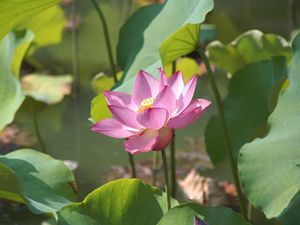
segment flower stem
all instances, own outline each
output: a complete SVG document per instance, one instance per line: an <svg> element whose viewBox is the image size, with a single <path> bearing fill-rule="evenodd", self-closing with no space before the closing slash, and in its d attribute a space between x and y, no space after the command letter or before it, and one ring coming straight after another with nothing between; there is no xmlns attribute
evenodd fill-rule
<svg viewBox="0 0 300 225"><path fill-rule="evenodd" d="M158 153L157 151L153 151L152 167L152 172L153 176L152 185L154 186L156 185L158 170Z"/></svg>
<svg viewBox="0 0 300 225"><path fill-rule="evenodd" d="M176 159L175 136L175 130L173 130L173 136L170 147L170 151L171 165L170 164L171 170L171 196L174 198L176 198L177 185L176 180ZM176 61L173 61L172 64L172 73L173 75L176 71Z"/></svg>
<svg viewBox="0 0 300 225"><path fill-rule="evenodd" d="M176 198L177 185L176 180L176 162L175 139L175 130L173 130L173 136L170 147L170 151L171 165L170 164L171 170L171 196L174 198Z"/></svg>
<svg viewBox="0 0 300 225"><path fill-rule="evenodd" d="M106 20L102 10L101 9L97 1L98 0L91 0L92 3L97 13L103 28L104 36L110 64L111 70L112 74L113 73L114 82L115 84L118 82L117 73L115 66L115 62L114 61L112 48L110 39L109 32ZM131 167L132 175L133 178L137 177L136 176L135 164L133 156L129 153L128 154L129 162Z"/></svg>
<svg viewBox="0 0 300 225"><path fill-rule="evenodd" d="M169 180L168 167L166 154L164 149L162 149L161 152L163 163L164 170L165 184L165 189L167 196L167 209L169 210L171 207L171 199L169 185Z"/></svg>
<svg viewBox="0 0 300 225"><path fill-rule="evenodd" d="M113 73L114 81L116 84L118 81L117 76L117 72L115 66L111 44L108 27L107 24L105 17L97 1L98 0L91 0L92 3L98 15L103 28L104 36L106 44L110 65L112 73Z"/></svg>
<svg viewBox="0 0 300 225"><path fill-rule="evenodd" d="M247 211L246 204L244 201L242 190L238 174L238 171L236 163L234 157L232 144L230 138L226 121L219 91L217 87L215 79L208 59L203 48L201 46L198 50L199 55L200 54L201 58L205 65L207 70L207 76L214 94L217 106L217 108L223 131L227 147L227 151L230 163L231 169L233 174L234 182L236 187L240 205L240 210L245 219L247 219Z"/></svg>
<svg viewBox="0 0 300 225"><path fill-rule="evenodd" d="M129 162L131 167L132 178L136 178L137 177L136 174L135 164L134 159L132 154L128 153Z"/></svg>
<svg viewBox="0 0 300 225"><path fill-rule="evenodd" d="M41 134L38 122L36 107L35 102L32 101L32 109L33 123L36 135L37 138L41 148L42 152L46 153L46 154L48 153L42 137Z"/></svg>

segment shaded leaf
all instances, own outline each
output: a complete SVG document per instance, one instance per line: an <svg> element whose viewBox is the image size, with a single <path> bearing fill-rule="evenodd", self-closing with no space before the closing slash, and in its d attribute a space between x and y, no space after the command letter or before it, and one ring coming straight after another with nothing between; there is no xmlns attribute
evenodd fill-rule
<svg viewBox="0 0 300 225"><path fill-rule="evenodd" d="M287 41L283 38L279 36L272 34L264 34L258 30L251 30L244 33L237 38L228 45L224 45L219 41L215 41L211 43L207 46L207 51L211 62L224 69L229 73L233 74L246 65L250 63L256 62L269 59L274 56L279 56L279 55L287 57L289 61L291 57L291 50L289 45Z"/></svg>
<svg viewBox="0 0 300 225"><path fill-rule="evenodd" d="M21 105L24 99L20 84L18 80L20 65L25 53L28 48L34 37L33 33L29 31L10 32L0 43L0 103L0 131L7 125L13 121L15 113Z"/></svg>
<svg viewBox="0 0 300 225"><path fill-rule="evenodd" d="M119 90L130 92L134 78L138 70L142 69L154 75L157 68L162 66L159 53L159 46L176 31L188 24L198 24L204 21L206 15L213 7L213 0L191 0L187 5L185 1L177 0L168 1L163 5L153 5L143 8L130 17L121 30L118 46L118 60L120 65L124 70L123 83Z"/></svg>
<svg viewBox="0 0 300 225"><path fill-rule="evenodd" d="M157 225L172 225L176 224L185 225L194 225L194 217L197 216L202 219L210 225L251 225L243 219L241 215L235 212L230 209L222 207L208 207L202 206L195 204L189 203L187 204L183 204L176 207L170 210L161 220Z"/></svg>
<svg viewBox="0 0 300 225"><path fill-rule="evenodd" d="M61 75L53 76L41 74L31 74L24 76L21 80L22 88L25 95L30 96L36 100L43 102L47 104L54 104L58 103L62 101L65 95L69 95L71 92L71 84L73 80L72 75Z"/></svg>
<svg viewBox="0 0 300 225"><path fill-rule="evenodd" d="M268 122L270 128L268 134L263 138L254 140L253 142L245 145L241 150L239 161L239 167L240 177L249 200L255 207L261 209L268 218L279 216L288 205L293 197L296 195L300 188L300 153L299 149L300 143L299 135L300 129L300 103L299 99L300 91L299 67L300 59L300 34L293 40L294 55L289 67L289 76L290 83L288 88L280 95L277 106L274 111L270 116Z"/></svg>
<svg viewBox="0 0 300 225"><path fill-rule="evenodd" d="M44 1L36 0L1 0L0 3L0 25L1 23L0 32L0 40L10 31L16 27L19 24L27 19L48 8L55 5L61 1L62 0L42 0Z"/></svg>
<svg viewBox="0 0 300 225"><path fill-rule="evenodd" d="M35 213L44 213L57 211L64 206L71 203L71 201L75 199L74 191L69 183L75 181L71 171L66 167L62 161L56 160L40 152L28 149L22 149L0 157L0 198L16 201L27 204L31 211Z"/></svg>
<svg viewBox="0 0 300 225"><path fill-rule="evenodd" d="M240 148L246 143L251 141L255 138L265 134L267 120L275 105L280 88L286 78L286 62L284 57L277 57L269 60L253 63L246 66L235 73L229 84L229 93L223 102L224 111L235 158L237 158ZM227 156L226 144L220 122L219 117L213 116L210 120L206 129L205 138L207 149L211 159L215 163L217 163L225 160Z"/></svg>
<svg viewBox="0 0 300 225"><path fill-rule="evenodd" d="M80 225L84 224L97 225L156 225L159 220L167 211L166 197L164 193L136 179L120 179L104 185L91 193L80 203L75 203L67 206L58 212L58 225L72 224L73 225ZM177 205L177 201L173 201L173 206Z"/></svg>

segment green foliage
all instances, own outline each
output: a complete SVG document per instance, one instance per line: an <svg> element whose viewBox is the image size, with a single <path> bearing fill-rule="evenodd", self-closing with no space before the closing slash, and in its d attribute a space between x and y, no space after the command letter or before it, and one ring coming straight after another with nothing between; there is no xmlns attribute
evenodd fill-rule
<svg viewBox="0 0 300 225"><path fill-rule="evenodd" d="M241 35L229 44L224 46L220 41L215 41L208 45L207 49L209 56L210 61L220 67L226 70L228 73L233 74L238 70L242 68L246 65L250 63L256 62L269 59L274 56L278 56L280 55L285 56L289 60L291 56L291 50L287 41L283 38L279 36L272 34L264 34L257 30L250 30Z"/></svg>
<svg viewBox="0 0 300 225"><path fill-rule="evenodd" d="M193 75L197 74L201 75L202 73L198 64L195 60L187 57L185 58L181 58L177 60L176 61L176 69L177 71L181 71L183 75L184 81L187 82ZM164 68L167 75L167 76L171 76L173 71L172 70L172 63L165 65Z"/></svg>
<svg viewBox="0 0 300 225"><path fill-rule="evenodd" d="M93 79L91 84L93 89L95 93L100 94L101 94L103 90L110 90L115 84L114 78L112 76L108 76L101 72L102 73L98 73L100 74L95 75L94 79ZM122 72L118 72L117 75L117 79L120 80L122 76L123 73Z"/></svg>
<svg viewBox="0 0 300 225"><path fill-rule="evenodd" d="M36 0L1 0L0 3L0 25L1 23L0 32L0 40L9 32L14 29L17 25L44 10L59 3L62 0L42 0L44 1Z"/></svg>
<svg viewBox="0 0 300 225"><path fill-rule="evenodd" d="M13 121L14 116L16 112L23 102L24 98L19 81L18 81L20 65L23 58L28 48L34 37L33 33L29 31L20 31L16 32L11 32L4 38L0 44L0 104L0 131L7 125Z"/></svg>
<svg viewBox="0 0 300 225"><path fill-rule="evenodd" d="M57 211L64 206L71 203L75 198L74 192L72 186L74 182L74 178L71 171L65 166L63 162L54 159L49 156L34 150L27 149L23 149L8 154L4 156L0 155L0 198L11 200L27 204L31 211L35 213L45 213Z"/></svg>
<svg viewBox="0 0 300 225"><path fill-rule="evenodd" d="M165 65L169 63L171 63L180 57L189 53L193 51L197 48L200 34L200 24L186 24L186 25L180 28L176 31L170 36L161 44L159 49L160 55L163 65Z"/></svg>
<svg viewBox="0 0 300 225"><path fill-rule="evenodd" d="M58 225L68 225L66 224L79 225L85 224L94 225L155 225L167 211L167 203L165 194L158 190L136 179L121 179L109 183L97 189L91 193L80 203L75 203L67 206L58 212ZM176 206L177 202L173 200L172 205Z"/></svg>
<svg viewBox="0 0 300 225"><path fill-rule="evenodd" d="M267 60L250 64L241 69L235 73L229 84L229 93L223 102L224 111L230 137L236 159L240 149L244 144L265 133L267 120L269 115L272 111L276 102L277 96L280 88L286 78L286 62L284 57L276 57L271 60ZM226 159L227 152L225 148L226 144L221 126L219 117L213 116L209 122L205 134L205 139L208 152L212 161L216 163Z"/></svg>
<svg viewBox="0 0 300 225"><path fill-rule="evenodd" d="M71 75L63 75L53 76L42 74L30 74L23 77L21 81L22 85L22 89L25 95L30 96L36 100L43 102L47 104L54 104L58 103L62 101L65 95L71 94L71 84L73 79Z"/></svg>
<svg viewBox="0 0 300 225"><path fill-rule="evenodd" d="M198 205L198 204L189 203L187 204L180 205L170 210L161 220L157 225L194 225L194 216L198 216L198 217L203 219L210 225L251 225L243 219L242 216L234 212L230 209L222 207L207 207Z"/></svg>
<svg viewBox="0 0 300 225"><path fill-rule="evenodd" d="M18 28L31 30L35 34L34 47L40 47L52 44L56 44L60 42L62 38L62 32L64 28L66 21L63 10L58 6L54 6L47 9L21 22L17 27Z"/></svg>
<svg viewBox="0 0 300 225"><path fill-rule="evenodd" d="M152 74L157 74L156 69L162 66L159 53L159 46L175 32L181 29L189 31L183 27L189 24L198 24L204 21L206 15L213 7L213 0L207 0L202 1L198 0L191 0L187 5L185 1L179 0L175 0L171 1L167 1L163 6L150 6L143 8L133 15L129 19L121 29L120 37L118 47L118 59L120 65L124 70L123 83L119 90L130 92L134 78L138 70L142 69ZM156 17L148 17L151 13L153 16L155 12ZM187 51L179 51L183 53ZM188 45L189 49L191 45Z"/></svg>
<svg viewBox="0 0 300 225"><path fill-rule="evenodd" d="M268 218L279 216L288 205L292 199L300 189L300 150L299 152L300 141L299 137L300 115L299 111L300 107L299 95L300 87L299 71L300 55L300 36L298 35L293 42L294 55L289 68L289 74L290 86L279 96L278 104L274 111L269 118L269 132L267 136L261 139L257 139L250 143L242 147L239 159L239 168L241 180L250 202L256 207L263 210Z"/></svg>

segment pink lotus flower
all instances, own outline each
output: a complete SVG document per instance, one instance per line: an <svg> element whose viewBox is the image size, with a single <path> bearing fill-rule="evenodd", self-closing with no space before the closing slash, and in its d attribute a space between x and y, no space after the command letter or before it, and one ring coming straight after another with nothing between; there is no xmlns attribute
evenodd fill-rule
<svg viewBox="0 0 300 225"><path fill-rule="evenodd" d="M125 93L114 91L104 91L108 106L113 116L112 118L106 119L96 123L92 126L91 130L109 136L116 138L124 138L128 139L124 143L125 150L133 154L163 149L169 144L173 136L173 129L183 128L197 120L211 103L204 99L198 99L192 100L197 82L197 75L194 75L185 86L181 72L178 72L167 78L163 70L159 68L160 74L159 80L155 79L149 74L144 71L140 71L137 75L135 79L132 96Z"/></svg>

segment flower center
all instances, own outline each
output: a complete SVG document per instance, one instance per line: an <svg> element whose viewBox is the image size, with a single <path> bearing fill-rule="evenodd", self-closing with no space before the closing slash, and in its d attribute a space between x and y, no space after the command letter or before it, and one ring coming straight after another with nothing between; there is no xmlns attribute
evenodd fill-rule
<svg viewBox="0 0 300 225"><path fill-rule="evenodd" d="M152 97L145 99L141 102L140 108L139 106L138 112L141 112L149 108L152 108L154 102L154 98Z"/></svg>

